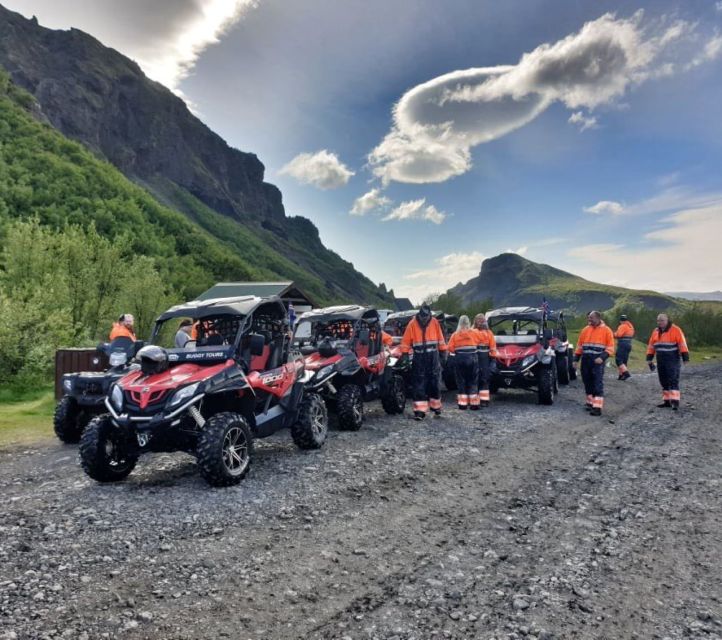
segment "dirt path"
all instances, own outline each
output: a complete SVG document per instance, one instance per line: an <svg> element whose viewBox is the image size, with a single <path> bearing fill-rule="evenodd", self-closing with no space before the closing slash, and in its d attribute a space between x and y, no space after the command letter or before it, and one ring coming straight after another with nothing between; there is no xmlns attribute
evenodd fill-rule
<svg viewBox="0 0 722 640"><path fill-rule="evenodd" d="M374 406L364 429L357 433L334 432L323 452L299 453L285 436L261 443L251 475L237 488L211 491L196 474L193 460L178 454L145 458L125 483L104 487L87 479L76 464L76 449L57 445L0 453L0 638L405 638L722 638L722 435L722 368L718 365L684 371L682 412L654 409L659 396L655 377L640 374L625 384L609 378L606 416L593 419L582 410L579 384L563 390L554 407L538 407L531 394L499 394L489 412L461 414L451 408L443 419L420 423L386 416Z"/></svg>

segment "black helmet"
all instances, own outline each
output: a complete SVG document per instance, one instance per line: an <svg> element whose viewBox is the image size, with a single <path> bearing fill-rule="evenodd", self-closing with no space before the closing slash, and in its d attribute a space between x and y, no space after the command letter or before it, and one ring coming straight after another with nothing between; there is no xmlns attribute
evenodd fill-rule
<svg viewBox="0 0 722 640"><path fill-rule="evenodd" d="M417 314L417 319L421 326L425 326L428 325L432 317L432 312L430 306L427 304L422 304Z"/></svg>
<svg viewBox="0 0 722 640"><path fill-rule="evenodd" d="M160 347L153 345L149 345L144 347L138 352L137 356L141 364L141 370L144 375L152 375L160 373L168 369L169 364L167 352Z"/></svg>
<svg viewBox="0 0 722 640"><path fill-rule="evenodd" d="M619 316L619 320L622 321L626 321L628 320L628 316L624 314L622 314Z"/></svg>

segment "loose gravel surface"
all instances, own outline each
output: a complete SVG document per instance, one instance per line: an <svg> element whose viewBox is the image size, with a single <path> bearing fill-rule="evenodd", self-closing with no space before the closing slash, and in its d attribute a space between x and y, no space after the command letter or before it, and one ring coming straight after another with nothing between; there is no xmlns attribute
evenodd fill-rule
<svg viewBox="0 0 722 640"><path fill-rule="evenodd" d="M140 639L261 638L419 639L436 638L610 638L722 638L722 445L722 365L684 370L682 408L678 413L654 408L660 397L655 376L638 374L624 384L609 369L607 406L601 419L585 414L580 382L563 389L553 407L539 407L529 392L498 393L490 410L461 413L450 403L443 418L417 423L406 417L387 417L378 405L371 406L361 432L332 432L323 451L299 452L285 433L259 443L251 472L239 487L211 490L197 474L193 458L180 454L147 456L124 483L100 486L81 473L75 447L54 444L0 451L0 638Z"/></svg>

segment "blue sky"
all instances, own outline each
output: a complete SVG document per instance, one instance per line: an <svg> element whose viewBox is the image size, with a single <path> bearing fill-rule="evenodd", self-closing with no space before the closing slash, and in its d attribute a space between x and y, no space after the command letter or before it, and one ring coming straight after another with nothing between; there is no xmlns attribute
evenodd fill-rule
<svg viewBox="0 0 722 640"><path fill-rule="evenodd" d="M256 153L267 167L267 180L280 186L288 214L308 216L319 228L324 242L370 277L415 300L477 275L482 259L509 249L597 281L667 290L709 290L722 288L722 259L717 248L722 227L722 1L588 2L513 0L505 2L416 0L380 1L184 0L116 3L109 0L8 0L5 4L54 28L77 26L139 61L147 73L182 94L205 122L235 147Z"/></svg>

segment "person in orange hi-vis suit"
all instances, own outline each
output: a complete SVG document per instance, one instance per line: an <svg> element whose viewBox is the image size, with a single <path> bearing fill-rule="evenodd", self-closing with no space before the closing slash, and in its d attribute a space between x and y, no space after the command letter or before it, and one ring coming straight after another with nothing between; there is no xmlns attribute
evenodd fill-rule
<svg viewBox="0 0 722 640"><path fill-rule="evenodd" d="M678 411L681 398L679 387L680 367L680 361L689 363L689 352L684 334L680 328L671 322L667 314L662 313L657 316L657 328L653 330L648 343L647 360L651 371L655 371L654 361L656 355L659 380L663 390L663 402L657 406L661 408L668 407Z"/></svg>
<svg viewBox="0 0 722 640"><path fill-rule="evenodd" d="M449 356L454 358L454 370L457 386L457 402L459 410L465 410L469 407L473 410L478 410L480 403L478 391L478 362L477 349L480 338L479 334L476 330L471 328L469 317L463 314L459 319L457 328L449 340L448 347Z"/></svg>
<svg viewBox="0 0 722 640"><path fill-rule="evenodd" d="M626 315L622 314L619 319L620 323L613 336L617 339L617 345L615 357L615 362L618 368L618 380L625 380L630 379L631 375L628 369L628 362L632 347L632 341L635 334L635 330L633 325Z"/></svg>
<svg viewBox="0 0 722 640"><path fill-rule="evenodd" d="M606 360L614 354L614 338L611 329L602 322L601 314L597 311L591 311L588 315L588 324L581 331L575 353L575 367L581 359L581 372L586 394L586 408L590 410L591 415L601 416L604 403L604 392L603 383L604 369Z"/></svg>
<svg viewBox="0 0 722 640"><path fill-rule="evenodd" d="M447 347L441 327L437 319L433 318L430 307L424 303L416 315L408 324L401 341L402 358L407 357L413 350L413 356L411 376L412 380L414 420L423 420L430 409L437 417L441 415L442 404L440 394L440 358L446 356Z"/></svg>
<svg viewBox="0 0 722 640"><path fill-rule="evenodd" d="M124 337L130 338L131 340L136 341L136 336L134 332L134 317L130 314L124 314L119 317L118 321L113 323L109 336L109 341L112 341L117 338Z"/></svg>
<svg viewBox="0 0 722 640"><path fill-rule="evenodd" d="M475 316L474 321L474 328L479 334L478 358L480 407L488 407L490 403L490 384L492 359L497 356L495 336L491 330L490 330L484 314L480 313Z"/></svg>

